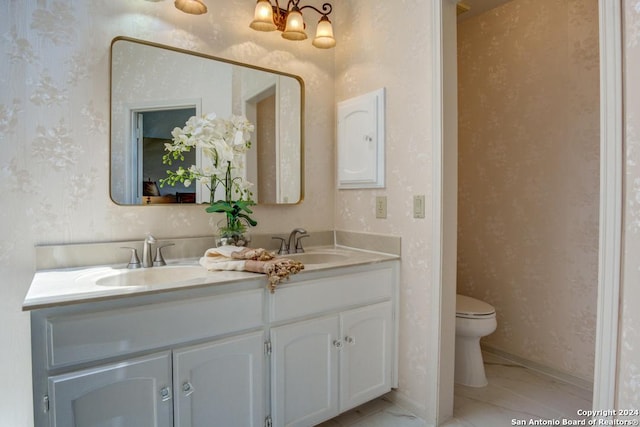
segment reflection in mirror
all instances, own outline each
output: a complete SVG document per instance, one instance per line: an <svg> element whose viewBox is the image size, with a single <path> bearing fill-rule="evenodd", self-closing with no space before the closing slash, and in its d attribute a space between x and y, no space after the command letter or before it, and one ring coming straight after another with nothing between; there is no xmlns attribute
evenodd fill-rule
<svg viewBox="0 0 640 427"><path fill-rule="evenodd" d="M245 176L252 184L253 199L260 204L298 204L303 198L303 160L302 156L303 88L301 79L294 76L222 60L208 56L132 39L119 37L113 40L111 51L111 197L117 204L138 205L165 203L208 203L208 190L196 184L186 187L159 187L159 179L166 177L167 165L162 164L165 143L171 140L171 131L176 127L183 127L190 116L214 113L219 117L228 118L233 114L246 116L257 128L252 136L252 148L247 154ZM197 151L184 161L184 167L200 163L201 155ZM170 168L175 169L178 165L174 163Z"/></svg>
<svg viewBox="0 0 640 427"><path fill-rule="evenodd" d="M171 132L177 123L184 123L192 116L196 114L196 108L180 108L176 109L141 111L136 111L134 119L142 136L142 144L138 145L142 151L139 155L142 160L141 165L137 170L142 174L137 177L136 181L143 189L137 189L136 194L142 194L142 200L137 199L135 204L170 203L195 203L196 199L193 187L189 188L180 183L171 188L158 186L160 179L166 178L166 167L161 160L165 152L165 143L171 143ZM184 152L185 161L177 160L172 163L176 169L180 166L187 168L191 165L196 163L196 151Z"/></svg>

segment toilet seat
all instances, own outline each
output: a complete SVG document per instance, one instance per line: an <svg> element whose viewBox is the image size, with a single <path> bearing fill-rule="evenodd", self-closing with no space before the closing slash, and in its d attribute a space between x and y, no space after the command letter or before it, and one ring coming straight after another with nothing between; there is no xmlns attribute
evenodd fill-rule
<svg viewBox="0 0 640 427"><path fill-rule="evenodd" d="M495 308L489 304L483 301L470 297L458 294L456 296L456 317L461 318L467 318L471 319L486 318L495 316Z"/></svg>

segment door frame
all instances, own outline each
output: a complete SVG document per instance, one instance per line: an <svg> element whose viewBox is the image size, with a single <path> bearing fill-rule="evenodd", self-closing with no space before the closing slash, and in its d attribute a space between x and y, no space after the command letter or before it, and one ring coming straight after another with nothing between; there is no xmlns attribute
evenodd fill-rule
<svg viewBox="0 0 640 427"><path fill-rule="evenodd" d="M193 99L183 99L171 101L152 101L137 103L125 104L125 117L129 118L125 125L125 133L128 137L126 147L124 151L125 173L127 185L125 198L128 204L141 204L143 200L142 194L142 182L145 178L141 175L143 160L141 157L142 147L142 135L138 133L138 116L142 113L161 111L194 108L196 117L202 115L202 101L199 97ZM196 202L200 203L201 195L203 191L201 182L196 182L196 188L197 198ZM201 151L196 149L196 164L201 165Z"/></svg>
<svg viewBox="0 0 640 427"><path fill-rule="evenodd" d="M599 6L600 88L600 207L597 315L593 401L593 409L612 409L615 403L619 324L619 299L621 279L623 152L622 35L622 0L598 0ZM432 315L431 319L433 327L428 338L430 342L436 343L437 357L430 358L428 369L435 377L428 386L426 408L427 422L438 426L453 415L453 370L450 365L455 347L451 344L455 331L451 324L455 322L455 304L451 303L452 294L455 299L455 281L451 284L450 270L455 267L456 257L447 246L447 242L455 231L456 211L451 215L451 198L458 193L453 184L458 177L449 170L451 145L457 147L457 105L454 111L447 100L457 99L457 91L448 80L448 76L457 75L455 56L455 31L451 31L452 21L455 29L455 0L441 0L433 2L433 114L433 228L434 250L432 256L433 270Z"/></svg>

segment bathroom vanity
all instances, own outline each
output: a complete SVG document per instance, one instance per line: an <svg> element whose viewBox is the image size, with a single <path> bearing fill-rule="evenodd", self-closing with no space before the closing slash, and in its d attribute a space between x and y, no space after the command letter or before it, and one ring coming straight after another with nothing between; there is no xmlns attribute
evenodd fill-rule
<svg viewBox="0 0 640 427"><path fill-rule="evenodd" d="M100 425L147 426L312 426L383 394L397 386L397 302L399 263L398 256L343 249L324 249L340 256L320 258L333 262L306 265L305 270L279 285L274 293L269 292L265 275L241 272L205 272L183 280L173 279L139 285L123 280L98 281L113 276L108 267L38 271L23 307L31 312L35 422L38 427L96 426ZM173 277L171 271L182 266L155 267L156 277Z"/></svg>

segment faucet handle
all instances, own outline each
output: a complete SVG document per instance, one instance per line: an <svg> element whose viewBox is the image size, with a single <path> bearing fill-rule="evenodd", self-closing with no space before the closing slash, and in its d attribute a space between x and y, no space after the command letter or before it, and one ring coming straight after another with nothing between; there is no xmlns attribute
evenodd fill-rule
<svg viewBox="0 0 640 427"><path fill-rule="evenodd" d="M174 246L174 243L169 243L171 244L167 244L160 246L156 247L156 253L153 262L153 266L162 266L166 265L166 262L163 257L162 252L162 248L170 246Z"/></svg>
<svg viewBox="0 0 640 427"><path fill-rule="evenodd" d="M306 237L308 237L311 235L307 234L302 234L304 235L300 235L296 240L295 251L297 253L304 253L304 248L303 248L301 240Z"/></svg>
<svg viewBox="0 0 640 427"><path fill-rule="evenodd" d="M136 248L128 247L121 247L121 249L126 249L131 250L131 257L129 262L127 266L128 269L136 269L141 267L140 259L139 259Z"/></svg>
<svg viewBox="0 0 640 427"><path fill-rule="evenodd" d="M285 238L275 236L271 238L274 239L278 239L282 242L280 242L280 246L278 252L279 255L288 254L289 252L289 248Z"/></svg>

